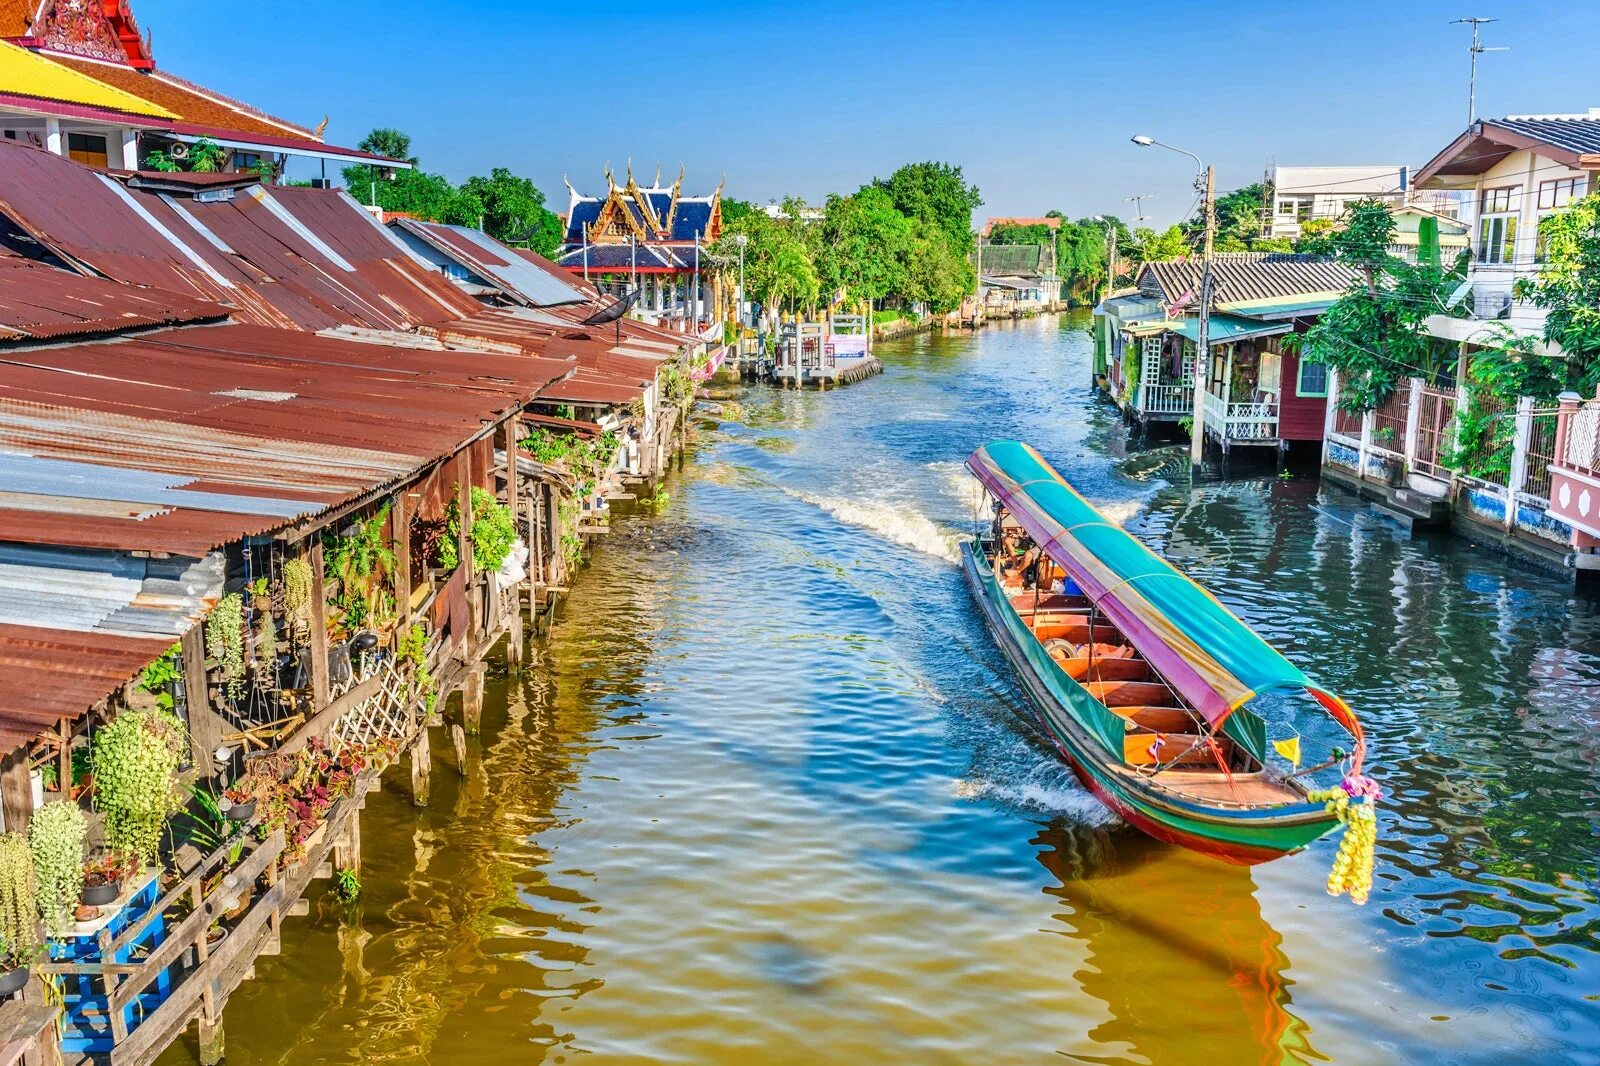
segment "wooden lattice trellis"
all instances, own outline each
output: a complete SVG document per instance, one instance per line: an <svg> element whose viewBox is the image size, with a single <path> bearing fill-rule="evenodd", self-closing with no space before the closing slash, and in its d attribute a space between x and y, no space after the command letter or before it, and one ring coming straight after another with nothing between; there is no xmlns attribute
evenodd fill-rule
<svg viewBox="0 0 1600 1066"><path fill-rule="evenodd" d="M348 745L364 745L380 739L390 739L403 742L410 738L419 725L420 701L416 699L410 679L397 670L393 661L386 659L376 664L362 677L356 677L353 670L349 688L377 676L379 685L374 693L350 708L332 725L329 736L329 747L336 753Z"/></svg>

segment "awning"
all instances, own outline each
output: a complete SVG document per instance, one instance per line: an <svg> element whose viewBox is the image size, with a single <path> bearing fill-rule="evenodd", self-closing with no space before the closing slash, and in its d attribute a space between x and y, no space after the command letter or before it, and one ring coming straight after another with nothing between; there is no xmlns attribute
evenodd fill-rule
<svg viewBox="0 0 1600 1066"><path fill-rule="evenodd" d="M1257 696L1268 691L1307 691L1360 741L1360 726L1341 698L1318 687L1211 595L1129 534L1106 520L1028 445L1014 440L985 444L968 458L966 466L1002 503L1051 558L1061 565L1099 610L1109 618L1165 681L1217 729L1233 712Z"/></svg>
<svg viewBox="0 0 1600 1066"><path fill-rule="evenodd" d="M1122 326L1124 331L1134 336L1144 336L1171 331L1176 331L1181 323L1172 320L1162 319L1151 320L1128 323Z"/></svg>
<svg viewBox="0 0 1600 1066"><path fill-rule="evenodd" d="M1211 314L1209 322L1208 345L1237 342L1247 339L1291 332L1293 327L1291 322L1264 322L1222 314ZM1199 319L1191 316L1176 323L1172 330L1194 342L1199 343Z"/></svg>

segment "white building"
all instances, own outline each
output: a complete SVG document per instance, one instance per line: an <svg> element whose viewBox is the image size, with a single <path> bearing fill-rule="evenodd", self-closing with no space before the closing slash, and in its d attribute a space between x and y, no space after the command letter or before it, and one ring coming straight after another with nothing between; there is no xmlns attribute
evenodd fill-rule
<svg viewBox="0 0 1600 1066"><path fill-rule="evenodd" d="M1410 207L1448 219L1458 217L1461 197L1445 190L1419 191L1412 186L1408 167L1400 165L1374 165L1370 166L1273 166L1266 177L1273 190L1271 212L1263 227L1263 236L1298 239L1303 223L1316 219L1339 221L1350 204L1361 200L1378 199L1389 203L1398 210Z"/></svg>
<svg viewBox="0 0 1600 1066"><path fill-rule="evenodd" d="M1457 341L1486 340L1486 323L1502 321L1519 333L1538 335L1542 330L1546 312L1512 298L1514 281L1536 275L1542 258L1538 238L1539 221L1595 189L1595 173L1600 170L1600 107L1585 114L1516 116L1479 120L1417 172L1416 184L1424 189L1467 193L1462 221L1468 223L1475 257L1470 273L1474 319L1433 318L1428 325L1434 336Z"/></svg>

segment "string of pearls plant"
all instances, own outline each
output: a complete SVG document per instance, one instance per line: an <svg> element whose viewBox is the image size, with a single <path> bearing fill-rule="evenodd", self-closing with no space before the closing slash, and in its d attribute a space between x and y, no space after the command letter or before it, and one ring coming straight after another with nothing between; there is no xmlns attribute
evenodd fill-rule
<svg viewBox="0 0 1600 1066"><path fill-rule="evenodd" d="M27 840L19 833L0 834L0 933L6 958L17 964L28 964L39 949L37 932L38 914L37 892L33 859Z"/></svg>
<svg viewBox="0 0 1600 1066"><path fill-rule="evenodd" d="M243 653L243 599L238 593L231 593L222 597L207 619L205 625L207 652L221 670L227 695L230 700L237 701L243 694L243 680L245 668Z"/></svg>
<svg viewBox="0 0 1600 1066"><path fill-rule="evenodd" d="M43 805L33 816L28 829L28 842L36 875L39 910L50 936L63 936L82 897L84 844L88 823L77 803L58 801Z"/></svg>
<svg viewBox="0 0 1600 1066"><path fill-rule="evenodd" d="M135 852L147 865L157 859L164 822L183 805L176 785L177 768L187 744L185 728L175 716L162 710L124 712L97 733L93 744L97 807L104 813L106 846Z"/></svg>

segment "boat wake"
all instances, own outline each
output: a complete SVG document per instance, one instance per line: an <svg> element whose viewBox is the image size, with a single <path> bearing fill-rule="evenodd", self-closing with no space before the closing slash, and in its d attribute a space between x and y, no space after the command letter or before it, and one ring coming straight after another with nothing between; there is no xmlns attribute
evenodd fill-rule
<svg viewBox="0 0 1600 1066"><path fill-rule="evenodd" d="M815 495L785 488L785 493L826 512L839 521L866 530L892 542L953 564L959 563L959 535L940 526L910 505Z"/></svg>
<svg viewBox="0 0 1600 1066"><path fill-rule="evenodd" d="M1053 762L1042 762L1017 780L996 781L983 777L962 778L953 784L952 793L959 799L984 799L1030 813L1064 817L1080 825L1098 827L1115 825L1119 819L1091 794L1081 787L1068 769Z"/></svg>

